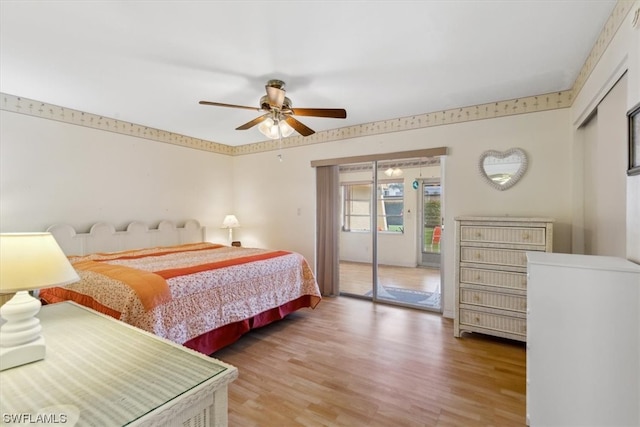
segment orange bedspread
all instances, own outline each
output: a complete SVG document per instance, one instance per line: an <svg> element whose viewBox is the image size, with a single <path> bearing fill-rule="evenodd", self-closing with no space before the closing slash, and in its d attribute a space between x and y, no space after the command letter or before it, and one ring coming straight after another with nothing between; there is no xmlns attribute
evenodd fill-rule
<svg viewBox="0 0 640 427"><path fill-rule="evenodd" d="M83 271L96 273L126 284L136 294L145 310L150 310L161 304L168 302L171 298L169 287L165 279L160 275L153 273L143 271L128 267L116 265L90 260L80 261L73 264L74 268L78 271Z"/></svg>
<svg viewBox="0 0 640 427"><path fill-rule="evenodd" d="M40 290L40 297L47 303L72 300L170 340L182 344L214 329L250 318L305 296L310 298L310 306L315 307L321 298L315 278L306 260L297 253L250 248L229 247L210 243L186 245L74 257L69 259L82 280L68 286Z"/></svg>

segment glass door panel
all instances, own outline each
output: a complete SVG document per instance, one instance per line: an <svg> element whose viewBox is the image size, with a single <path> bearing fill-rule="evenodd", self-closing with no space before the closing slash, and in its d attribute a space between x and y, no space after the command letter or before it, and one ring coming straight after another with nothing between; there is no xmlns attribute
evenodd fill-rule
<svg viewBox="0 0 640 427"><path fill-rule="evenodd" d="M345 295L373 299L372 234L372 194L373 188L372 167L370 162L361 164L344 165L340 167L341 224L339 244L340 263L339 267L340 275L340 292Z"/></svg>
<svg viewBox="0 0 640 427"><path fill-rule="evenodd" d="M340 233L340 286L341 294L371 299L375 301L429 310L441 311L440 302L440 268L425 268L422 264L422 255L428 238L430 252L439 254L439 242L434 242L433 232L426 237L427 225L440 220L440 211L432 209L432 204L439 204L439 163L432 167L431 174L438 175L436 187L423 188L423 159L403 159L390 162L375 162L340 166L342 221ZM423 200L424 192L430 193L428 203ZM432 217L437 219L424 220Z"/></svg>
<svg viewBox="0 0 640 427"><path fill-rule="evenodd" d="M442 220L443 216L442 207L442 187L440 177L419 180L420 198L420 202L421 212L419 230L420 236L422 240L421 249L419 256L419 263L422 270L429 279L425 283L425 291L431 294L425 303L429 309L441 311L442 307L441 283L442 279L441 268L441 252L444 230L442 226Z"/></svg>
<svg viewBox="0 0 640 427"><path fill-rule="evenodd" d="M378 227L375 234L376 250L374 257L374 270L377 280L375 299L380 301L403 304L403 294L405 290L401 281L403 265L409 263L415 258L411 243L411 233L407 227L405 213L405 170L396 163L377 162L376 187L376 213Z"/></svg>
<svg viewBox="0 0 640 427"><path fill-rule="evenodd" d="M441 242L443 237L441 203L442 188L439 179L426 179L419 182L422 189L421 196L422 218L422 238L421 265L439 268L440 264Z"/></svg>

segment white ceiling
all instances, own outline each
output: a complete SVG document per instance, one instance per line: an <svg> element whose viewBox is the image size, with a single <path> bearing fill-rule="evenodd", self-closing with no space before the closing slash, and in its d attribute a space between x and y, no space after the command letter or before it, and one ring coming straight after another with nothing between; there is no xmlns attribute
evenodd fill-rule
<svg viewBox="0 0 640 427"><path fill-rule="evenodd" d="M615 4L615 0L339 1L18 1L0 0L0 92L234 146L265 140L256 128L238 132L234 128L262 114L256 111L198 105L199 99L258 107L267 79L284 79L293 107L346 108L348 119L297 117L301 122L318 131L570 89Z"/></svg>

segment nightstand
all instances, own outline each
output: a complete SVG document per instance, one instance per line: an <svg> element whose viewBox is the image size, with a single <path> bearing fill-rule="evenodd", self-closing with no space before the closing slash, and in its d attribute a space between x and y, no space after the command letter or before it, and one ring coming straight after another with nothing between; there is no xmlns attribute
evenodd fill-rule
<svg viewBox="0 0 640 427"><path fill-rule="evenodd" d="M65 421L71 426L76 419L78 425L167 425L227 426L227 387L239 375L234 367L71 302L42 306L39 316L47 347L45 359L0 372L0 411L5 422L7 416L47 417L51 420Z"/></svg>

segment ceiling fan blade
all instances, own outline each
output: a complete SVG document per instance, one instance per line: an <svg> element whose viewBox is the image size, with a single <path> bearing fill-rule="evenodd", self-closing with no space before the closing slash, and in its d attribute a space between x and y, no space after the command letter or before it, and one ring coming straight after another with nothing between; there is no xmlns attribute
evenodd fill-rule
<svg viewBox="0 0 640 427"><path fill-rule="evenodd" d="M291 114L302 116L311 116L320 117L335 118L339 118L343 119L347 117L346 109L333 109L311 108L291 108Z"/></svg>
<svg viewBox="0 0 640 427"><path fill-rule="evenodd" d="M305 137L315 133L313 130L294 118L290 116L286 116L285 121L294 129L300 134Z"/></svg>
<svg viewBox="0 0 640 427"><path fill-rule="evenodd" d="M267 94L269 105L273 107L281 108L283 104L285 97L285 90L275 87L269 86L265 86Z"/></svg>
<svg viewBox="0 0 640 427"><path fill-rule="evenodd" d="M255 111L261 111L261 108L255 107L244 106L232 104L228 104L215 102L205 101L199 101L199 104L203 105L207 105L225 107L238 108L243 109L247 109Z"/></svg>
<svg viewBox="0 0 640 427"><path fill-rule="evenodd" d="M236 128L236 130L246 130L262 122L267 119L270 115L271 114L267 113L252 120Z"/></svg>

